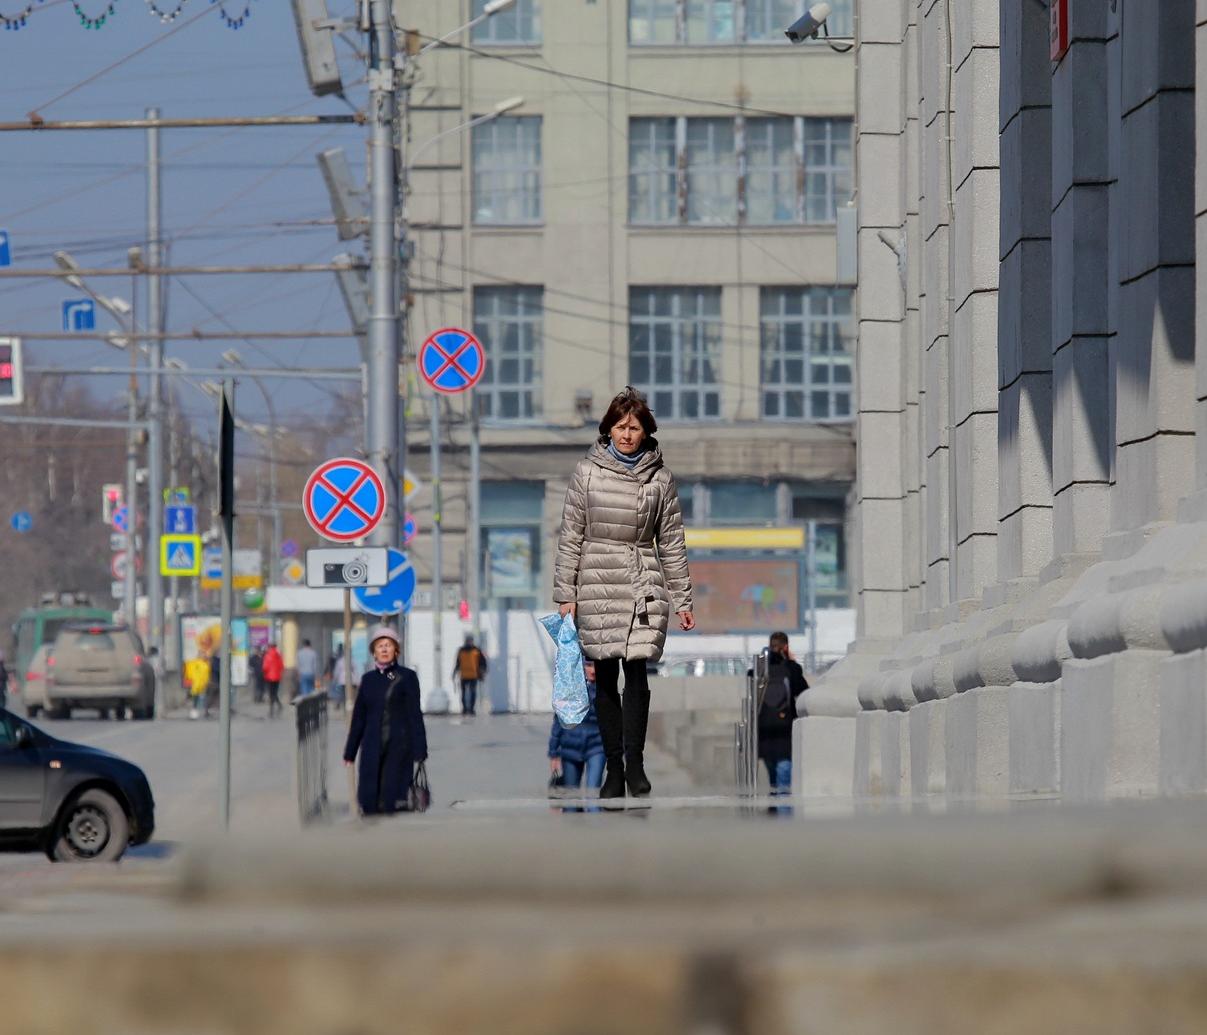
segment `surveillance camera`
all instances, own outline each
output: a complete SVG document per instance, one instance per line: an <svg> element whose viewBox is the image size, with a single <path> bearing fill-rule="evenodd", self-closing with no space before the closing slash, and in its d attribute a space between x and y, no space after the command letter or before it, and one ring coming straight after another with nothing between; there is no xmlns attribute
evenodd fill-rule
<svg viewBox="0 0 1207 1035"><path fill-rule="evenodd" d="M807 39L816 39L826 19L832 11L829 3L822 2L814 4L795 22L785 32L787 38L794 44L802 43Z"/></svg>

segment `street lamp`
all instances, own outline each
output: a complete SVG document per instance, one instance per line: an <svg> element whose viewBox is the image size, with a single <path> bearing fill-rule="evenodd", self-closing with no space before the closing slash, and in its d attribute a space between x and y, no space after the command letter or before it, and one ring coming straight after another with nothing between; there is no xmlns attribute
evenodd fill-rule
<svg viewBox="0 0 1207 1035"><path fill-rule="evenodd" d="M516 0L490 0L484 7L482 14L478 15L469 22L430 42L419 50L417 57L442 45L454 37L474 28L491 17L513 6Z"/></svg>

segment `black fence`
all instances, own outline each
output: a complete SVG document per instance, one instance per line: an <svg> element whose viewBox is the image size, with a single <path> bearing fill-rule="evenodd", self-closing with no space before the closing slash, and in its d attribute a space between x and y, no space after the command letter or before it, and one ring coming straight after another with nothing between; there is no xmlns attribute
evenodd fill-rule
<svg viewBox="0 0 1207 1035"><path fill-rule="evenodd" d="M328 698L327 692L317 692L298 699L296 705L297 741L297 789L300 820L304 826L327 818L329 812L328 781Z"/></svg>

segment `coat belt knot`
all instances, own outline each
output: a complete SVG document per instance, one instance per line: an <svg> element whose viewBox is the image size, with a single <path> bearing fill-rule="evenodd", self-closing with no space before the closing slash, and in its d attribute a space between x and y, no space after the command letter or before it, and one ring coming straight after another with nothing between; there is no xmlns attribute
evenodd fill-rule
<svg viewBox="0 0 1207 1035"><path fill-rule="evenodd" d="M647 599L655 595L650 573L643 561L640 551L642 547L654 547L654 540L625 541L592 537L586 541L609 545L620 546L626 549L628 570L634 595L634 600L637 614L643 616L648 615Z"/></svg>

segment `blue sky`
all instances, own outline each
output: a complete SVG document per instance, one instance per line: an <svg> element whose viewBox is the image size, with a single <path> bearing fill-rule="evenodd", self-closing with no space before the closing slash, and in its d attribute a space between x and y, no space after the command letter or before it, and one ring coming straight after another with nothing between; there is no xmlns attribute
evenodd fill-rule
<svg viewBox="0 0 1207 1035"><path fill-rule="evenodd" d="M101 29L84 30L69 0L36 0L25 29L0 32L0 120L21 120L33 109L47 119L139 118L152 105L168 117L350 112L339 98L314 99L308 90L289 3L279 0L154 0L160 10L182 9L176 21L163 25L147 0L114 0L115 12ZM347 247L329 226L330 204L313 156L325 147L344 146L357 177L362 177L364 129L355 126L161 131L165 230L174 264L324 263ZM0 228L9 230L16 266L50 267L54 249L67 249L85 266L125 266L127 247L145 241L145 133L136 131L0 133ZM239 330L286 328L346 329L348 318L332 275L190 276L168 286L168 328L228 329L215 312ZM171 342L167 353L193 366L217 366L221 351L233 347L253 366L354 366L360 359L354 338L284 341ZM56 281L0 280L0 330L58 331L61 301L76 293ZM100 342L28 342L27 365L124 364L123 355ZM322 406L330 389L278 378L267 384L282 415ZM349 48L337 43L346 85L363 78L363 66ZM240 410L254 420L266 415L259 393L250 385L240 393ZM99 396L115 398L125 390L122 378L105 378L92 385ZM199 415L213 412L204 396L183 387L181 398ZM97 281L98 290L129 298L129 280ZM220 7L236 18L247 8L250 14L237 32L223 25ZM85 13L101 13L109 0L76 0ZM0 0L0 14L18 14L26 0ZM351 14L352 0L330 0L332 15ZM58 100L59 95L120 60L117 67ZM349 100L360 107L364 87L350 86ZM98 326L111 327L108 315L99 314Z"/></svg>

